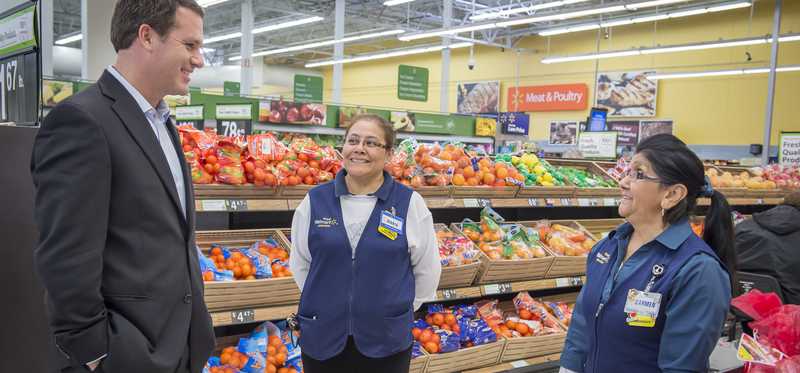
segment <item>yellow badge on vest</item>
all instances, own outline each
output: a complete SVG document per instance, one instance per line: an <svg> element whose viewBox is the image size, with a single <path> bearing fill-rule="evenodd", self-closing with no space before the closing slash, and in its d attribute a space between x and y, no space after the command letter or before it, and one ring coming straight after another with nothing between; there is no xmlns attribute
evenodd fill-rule
<svg viewBox="0 0 800 373"><path fill-rule="evenodd" d="M394 213L394 207L392 212L386 211L382 211L380 224L378 228L378 232L379 232L391 240L395 240L402 232L403 224L403 218L397 217Z"/></svg>

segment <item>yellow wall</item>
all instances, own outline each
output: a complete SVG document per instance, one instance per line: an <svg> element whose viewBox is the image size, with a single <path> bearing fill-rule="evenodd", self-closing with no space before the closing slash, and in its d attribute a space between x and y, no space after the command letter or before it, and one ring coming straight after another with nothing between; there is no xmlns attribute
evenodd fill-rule
<svg viewBox="0 0 800 373"><path fill-rule="evenodd" d="M545 65L538 62L548 54L548 38L530 35L516 45L529 50L520 54L489 47L475 47L477 66L471 72L467 67L468 49L453 50L451 59L449 89L449 111L456 111L456 83L462 81L501 80L501 110L506 110L507 89L518 81L520 85L536 85L566 83L587 83L592 98L596 71L623 71L654 70L661 72L698 71L750 67L768 66L770 49L767 45L620 58L601 60L595 70L595 60ZM762 142L767 90L767 74L659 81L657 118L675 120L675 134L689 143L733 145ZM441 53L419 55L344 65L343 103L415 110L438 111L441 75ZM600 50L615 50L658 45L667 45L764 35L772 31L773 1L757 1L751 23L749 8L638 25L619 26L613 29L608 39L601 39ZM779 131L800 130L800 72L778 73L772 143L776 142ZM429 100L423 103L397 100L397 67L400 63L429 68ZM597 34L594 30L550 37L549 55L569 55L595 51ZM577 120L587 117L588 111L532 113L532 139L547 139L550 120ZM784 1L781 33L800 32L800 1ZM779 65L800 64L800 41L780 45ZM332 69L324 70L326 98L331 97ZM752 61L745 63L745 51L751 52Z"/></svg>

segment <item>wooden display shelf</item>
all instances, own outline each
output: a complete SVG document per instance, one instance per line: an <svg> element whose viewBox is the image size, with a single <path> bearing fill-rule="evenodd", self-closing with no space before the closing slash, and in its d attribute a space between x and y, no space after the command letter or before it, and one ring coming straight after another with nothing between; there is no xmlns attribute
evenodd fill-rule
<svg viewBox="0 0 800 373"><path fill-rule="evenodd" d="M528 366L532 366L560 360L560 351L559 353L543 356L506 362L491 366L477 369L461 371L464 373L489 373L504 372L519 368L522 368Z"/></svg>
<svg viewBox="0 0 800 373"><path fill-rule="evenodd" d="M424 349L421 348L423 355L417 357L412 359L410 363L409 369L408 373L425 373L429 360L430 356L426 353Z"/></svg>
<svg viewBox="0 0 800 373"><path fill-rule="evenodd" d="M431 354L426 369L426 373L436 373L455 372L497 364L505 344L505 340L502 339L495 342L482 345L457 350L452 352L444 353Z"/></svg>
<svg viewBox="0 0 800 373"><path fill-rule="evenodd" d="M437 301L448 300L460 300L500 294L511 294L523 291L532 291L580 286L585 282L585 277L572 277L568 278L547 279L484 285L449 289L441 289L437 291ZM299 305L295 304L259 307L245 306L235 309L210 312L214 326L221 326L275 320L281 320L296 312ZM563 295L547 297L548 300L561 301L574 301L573 293L569 293L557 298Z"/></svg>
<svg viewBox="0 0 800 373"><path fill-rule="evenodd" d="M475 208L481 209L486 206L498 208L523 208L536 207L540 208L555 207L617 207L621 199L618 192L603 194L598 187L577 193L573 198L562 197L558 198L498 198L488 190L484 190L484 197L494 198L472 198L424 197L428 209ZM300 204L303 196L298 196L285 199L250 199L238 195L234 198L204 198L195 200L196 212L237 212L254 211L258 212L285 211L294 211ZM776 205L782 203L784 195L789 192L772 190L763 190L768 193L758 194L748 191L746 196L727 199L732 206L753 205ZM697 200L699 205L708 205L708 199L701 198Z"/></svg>
<svg viewBox="0 0 800 373"><path fill-rule="evenodd" d="M469 286L473 283L480 267L480 261L474 261L476 262L452 266L443 266L440 277L439 288L452 288ZM456 236L462 238L468 242L472 250L479 252L478 248L466 237L460 232L456 232L447 227L445 224L438 223L434 225L437 232L442 231L454 234Z"/></svg>

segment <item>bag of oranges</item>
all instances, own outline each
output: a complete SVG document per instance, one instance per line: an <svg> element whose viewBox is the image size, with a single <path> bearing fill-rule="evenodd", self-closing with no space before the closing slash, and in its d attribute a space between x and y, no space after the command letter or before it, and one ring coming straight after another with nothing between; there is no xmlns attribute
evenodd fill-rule
<svg viewBox="0 0 800 373"><path fill-rule="evenodd" d="M240 185L245 183L244 169L241 162L241 158L243 147L239 144L235 138L223 138L218 142L217 153L217 161L220 166L219 173L215 175L217 181L224 184L235 185Z"/></svg>

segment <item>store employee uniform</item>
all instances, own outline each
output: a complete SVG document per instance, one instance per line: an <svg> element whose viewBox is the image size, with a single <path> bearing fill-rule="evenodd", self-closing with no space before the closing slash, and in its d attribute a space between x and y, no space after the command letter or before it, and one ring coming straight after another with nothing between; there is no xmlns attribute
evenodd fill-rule
<svg viewBox="0 0 800 373"><path fill-rule="evenodd" d="M298 313L301 332L300 345L304 354L316 360L327 360L341 353L350 339L360 353L370 358L383 358L409 349L412 342L410 330L414 312L423 302L434 300L441 270L435 233L430 212L419 194L396 182L385 171L383 185L373 195L350 195L345 180L346 170L341 170L333 182L318 186L311 190L295 212L292 230L292 251L290 261L295 280L302 291Z"/></svg>
<svg viewBox="0 0 800 373"><path fill-rule="evenodd" d="M706 371L710 354L719 338L730 300L729 277L718 257L702 239L693 233L687 219L670 226L652 241L643 246L623 263L633 228L629 223L623 224L595 246L587 260L587 282L579 295L561 359L561 365L566 371L583 372L697 372Z"/></svg>

